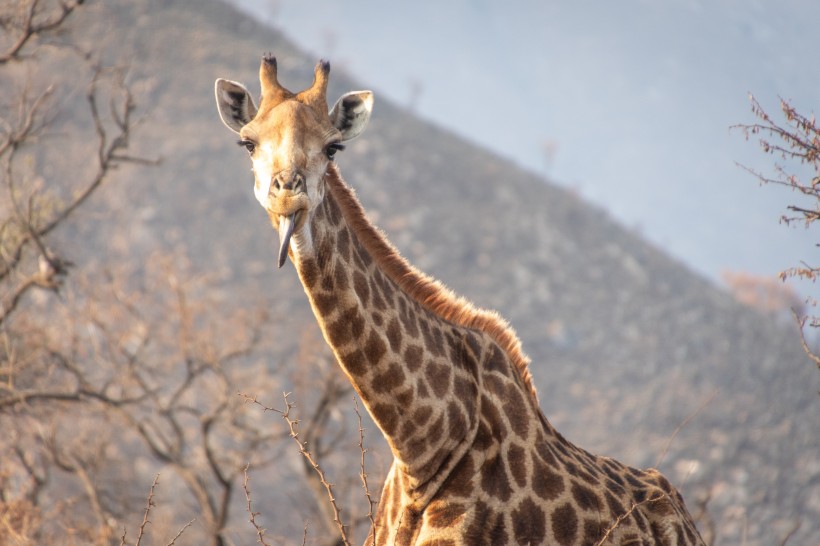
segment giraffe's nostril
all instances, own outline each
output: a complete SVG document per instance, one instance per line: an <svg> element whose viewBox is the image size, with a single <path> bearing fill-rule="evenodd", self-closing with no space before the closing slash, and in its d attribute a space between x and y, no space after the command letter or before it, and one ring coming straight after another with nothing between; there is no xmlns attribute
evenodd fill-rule
<svg viewBox="0 0 820 546"><path fill-rule="evenodd" d="M277 179L275 179L273 185L273 186L275 190L279 190L281 186L279 180Z"/></svg>

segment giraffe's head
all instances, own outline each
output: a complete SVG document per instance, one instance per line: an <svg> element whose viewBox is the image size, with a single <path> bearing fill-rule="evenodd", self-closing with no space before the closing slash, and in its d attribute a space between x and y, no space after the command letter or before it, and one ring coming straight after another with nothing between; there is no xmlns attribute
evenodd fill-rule
<svg viewBox="0 0 820 546"><path fill-rule="evenodd" d="M292 93L280 85L277 79L277 63L273 56L264 56L260 69L262 96L258 109L245 86L239 83L223 79L216 80L215 91L218 110L223 122L240 137L238 143L250 152L255 181L254 195L268 213L280 236L279 267L283 265L287 257L291 236L304 228L310 216L324 196L323 178L336 152L343 149L342 142L353 138L363 131L372 112L373 96L370 91L357 91L344 94L328 113L326 94L330 65L322 60L316 65L313 85L298 93Z"/></svg>

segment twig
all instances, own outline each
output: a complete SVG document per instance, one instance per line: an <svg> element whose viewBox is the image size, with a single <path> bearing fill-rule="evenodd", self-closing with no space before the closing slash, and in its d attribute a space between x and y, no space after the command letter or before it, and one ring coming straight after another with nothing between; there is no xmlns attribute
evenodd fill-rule
<svg viewBox="0 0 820 546"><path fill-rule="evenodd" d="M693 419L715 398L719 391L715 390L697 409L683 420L675 429L655 464L655 468L659 467L662 462L665 458L674 440L681 430Z"/></svg>
<svg viewBox="0 0 820 546"><path fill-rule="evenodd" d="M815 354L808 345L808 344L805 338L804 329L807 316L800 318L795 310L792 308L792 314L797 324L802 348L809 358L815 363L818 368L820 368L820 355Z"/></svg>
<svg viewBox="0 0 820 546"><path fill-rule="evenodd" d="M372 544L375 546L376 542L376 526L373 514L373 508L377 503L372 499L367 480L367 475L365 467L365 455L367 451L364 446L364 430L362 424L362 418L359 409L357 399L354 395L353 400L354 408L357 418L359 433L359 445L361 453L360 474L364 490L368 503L368 512L367 516L371 524L372 536Z"/></svg>
<svg viewBox="0 0 820 546"><path fill-rule="evenodd" d="M783 539L779 542L778 546L785 546L786 544L797 531L798 531L802 524L802 520L798 519L790 530L786 534Z"/></svg>
<svg viewBox="0 0 820 546"><path fill-rule="evenodd" d="M708 505L711 501L712 493L711 489L706 492L705 496L701 497L695 502L698 509L697 513L692 517L693 521L699 524L702 530L701 534L703 539L707 546L713 546L716 534L715 523L708 510Z"/></svg>
<svg viewBox="0 0 820 546"><path fill-rule="evenodd" d="M147 500L143 521L140 525L138 535L134 546L140 546L141 541L146 527L150 523L149 517L151 508L155 505L153 501L154 494L159 478L159 474L157 474L152 483Z"/></svg>
<svg viewBox="0 0 820 546"><path fill-rule="evenodd" d="M623 520L631 515L634 510L640 506L649 502L654 502L664 497L665 493L661 492L657 495L646 499L637 503L633 503L631 507L625 512L616 518L615 522L610 526L602 537L594 546L602 546L606 541L611 533L620 525Z"/></svg>
<svg viewBox="0 0 820 546"><path fill-rule="evenodd" d="M10 45L6 51L0 52L0 66L14 59L19 59L22 49L31 38L40 34L57 29L65 20L79 5L83 3L83 0L77 0L70 2L59 2L59 11L55 10L56 14L44 21L37 23L34 20L38 13L37 8L39 0L30 0L26 9L20 4L20 11L26 10L22 15L22 20L17 26L20 31L20 36Z"/></svg>
<svg viewBox="0 0 820 546"><path fill-rule="evenodd" d="M249 480L248 470L251 463L247 463L244 470L243 490L244 488L247 504L247 511L249 515L249 520L256 530L257 537L257 543L261 544L264 546L269 546L267 542L264 539L264 534L266 530L259 525L256 521L256 516L261 514L258 512L253 512L251 494L248 484Z"/></svg>
<svg viewBox="0 0 820 546"><path fill-rule="evenodd" d="M327 481L325 473L306 446L299 438L297 429L300 420L291 418L291 411L296 404L289 401L288 397L290 393L283 393L285 405L285 410L281 410L269 407L259 402L256 396L252 397L242 393L238 393L247 401L258 405L266 411L272 411L278 413L285 420L288 425L291 438L296 442L300 452L309 463L318 476L320 481L327 493L329 501L333 511L334 518L334 522L339 530L343 544L346 546L350 546L350 542L347 534L347 527L341 520L341 510L337 505L335 496L333 490L333 485Z"/></svg>
<svg viewBox="0 0 820 546"><path fill-rule="evenodd" d="M174 546L177 539L196 521L196 517L184 525L174 537L166 546Z"/></svg>

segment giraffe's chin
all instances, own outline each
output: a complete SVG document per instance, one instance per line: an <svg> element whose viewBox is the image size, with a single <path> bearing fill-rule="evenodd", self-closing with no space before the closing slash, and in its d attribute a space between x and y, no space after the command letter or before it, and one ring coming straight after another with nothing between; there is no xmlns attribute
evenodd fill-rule
<svg viewBox="0 0 820 546"><path fill-rule="evenodd" d="M279 219L279 227L278 231L280 240L280 244L278 258L278 267L281 268L284 264L288 255L289 243L294 231L299 213L298 211L286 216L282 215Z"/></svg>

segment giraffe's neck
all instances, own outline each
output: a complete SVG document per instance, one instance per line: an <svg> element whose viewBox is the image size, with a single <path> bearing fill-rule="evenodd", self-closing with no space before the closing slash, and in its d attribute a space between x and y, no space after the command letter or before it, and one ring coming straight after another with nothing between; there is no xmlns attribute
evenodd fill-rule
<svg viewBox="0 0 820 546"><path fill-rule="evenodd" d="M360 206L332 166L325 177L326 189L324 198L300 236L294 236L293 255L299 275L326 340L371 415L386 437L399 467L409 478L411 487L425 489L437 474L444 475L471 443L478 425L481 355L488 340L484 334L443 319L402 287L382 258L375 256L373 241L362 241L367 237L376 237L394 259L408 267L377 230L366 221Z"/></svg>

